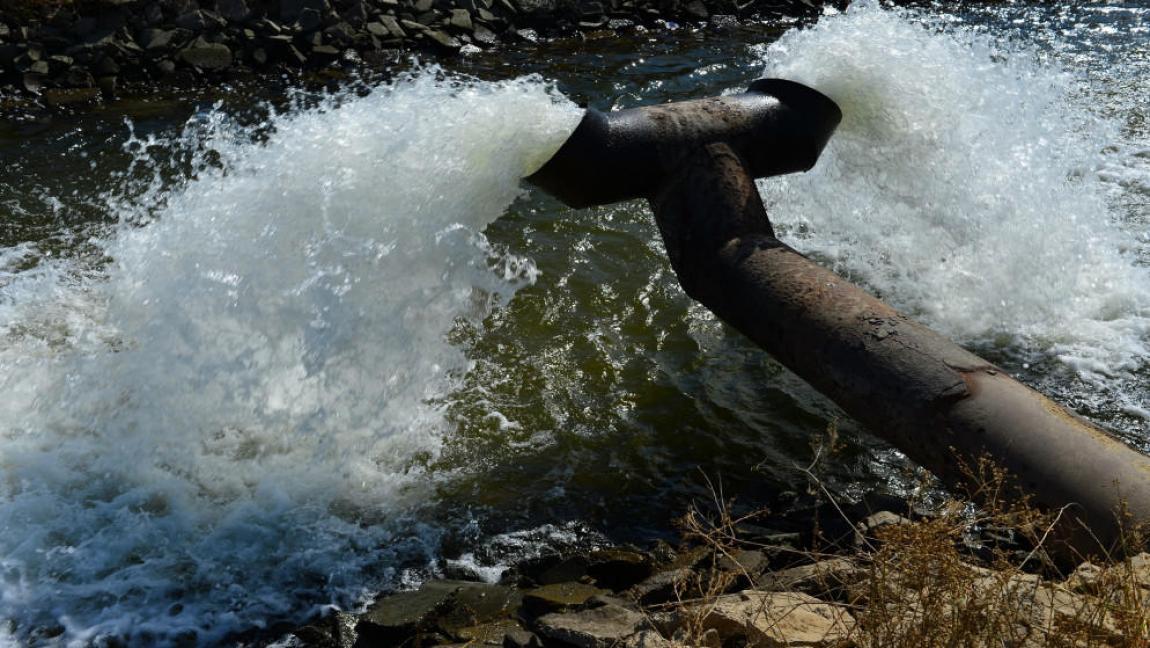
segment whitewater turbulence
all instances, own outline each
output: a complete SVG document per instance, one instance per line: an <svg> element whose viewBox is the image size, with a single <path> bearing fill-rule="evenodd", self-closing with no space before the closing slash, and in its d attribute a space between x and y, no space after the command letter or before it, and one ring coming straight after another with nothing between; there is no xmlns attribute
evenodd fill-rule
<svg viewBox="0 0 1150 648"><path fill-rule="evenodd" d="M467 360L445 338L459 318L477 318L534 276L531 262L492 247L481 233L520 194L519 179L550 158L580 119L580 111L535 78L495 84L458 81L430 69L377 89L365 97L343 96L270 119L263 142L218 114L201 116L183 142L133 139L139 174L156 148L183 146L198 150L195 176L173 188L158 180L139 198L108 196L123 223L96 243L101 261L58 259L30 244L0 251L0 596L1 623L21 643L51 636L77 646L108 635L143 643L193 637L204 643L278 619L302 617L328 603L352 604L388 578L386 557L404 550L387 522L425 494L418 466L436 453L446 423L432 400L450 390Z"/></svg>
<svg viewBox="0 0 1150 648"><path fill-rule="evenodd" d="M934 19L865 0L839 15L827 16L810 30L793 31L760 52L767 63L766 74L800 81L825 92L841 106L845 118L816 168L810 173L768 180L760 185L782 236L925 322L983 351L1016 358L1020 368L1048 356L1097 388L1113 379L1125 380L1126 411L1144 411L1145 390L1138 386L1150 355L1150 275L1146 267L1147 251L1137 218L1115 207L1106 171L1116 166L1150 180L1150 167L1125 140L1119 121L1099 114L1080 90L1084 82L1024 45L931 23Z"/></svg>

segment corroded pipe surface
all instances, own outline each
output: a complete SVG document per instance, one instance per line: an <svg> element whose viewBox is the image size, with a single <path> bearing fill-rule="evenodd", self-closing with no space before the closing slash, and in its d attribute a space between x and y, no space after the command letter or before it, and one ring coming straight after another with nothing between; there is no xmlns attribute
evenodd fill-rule
<svg viewBox="0 0 1150 648"><path fill-rule="evenodd" d="M798 83L777 79L759 79L741 94L603 113L589 109L573 134L547 164L526 180L576 208L650 196L661 184L677 157L701 144L723 141L741 154L754 178L805 170L812 167L842 116L836 104L822 94Z"/></svg>
<svg viewBox="0 0 1150 648"><path fill-rule="evenodd" d="M1120 534L1117 512L1122 505L1135 521L1150 522L1150 459L1073 415L992 365L789 248L774 236L759 195L740 155L724 143L699 146L649 199L678 278L686 291L864 424L953 487L968 477L960 465L975 466L982 456L990 456L1036 504L1051 510L1065 507L1059 537L1071 551L1086 555L1113 550Z"/></svg>
<svg viewBox="0 0 1150 648"><path fill-rule="evenodd" d="M759 80L745 94L601 114L591 111L554 158L528 180L576 208L644 196L651 204L673 266L686 291L860 421L953 487L963 484L969 467L987 455L1012 475L1015 484L1041 507L1064 510L1059 536L1071 553L1093 554L1112 549L1121 532L1117 511L1123 506L1134 522L1150 523L1150 459L1086 423L997 368L794 251L776 238L752 179L811 168L842 116L837 106L824 95L791 81Z"/></svg>

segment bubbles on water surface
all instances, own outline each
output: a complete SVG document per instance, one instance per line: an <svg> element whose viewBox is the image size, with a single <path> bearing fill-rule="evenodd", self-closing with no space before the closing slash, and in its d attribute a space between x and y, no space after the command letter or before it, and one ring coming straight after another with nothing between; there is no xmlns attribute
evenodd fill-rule
<svg viewBox="0 0 1150 648"><path fill-rule="evenodd" d="M813 172L765 181L760 185L782 236L936 328L1012 365L1054 357L1072 371L1062 380L1091 381L1096 389L1112 390L1116 381L1126 381L1123 398L1144 402L1145 394L1137 385L1150 357L1150 279L1145 252L1134 243L1145 220L1116 200L1110 184L1116 167L1142 179L1150 178L1150 168L1124 165L1130 145L1119 121L1102 113L1081 89L1087 81L1027 45L947 26L945 20L880 6L878 2L857 2L841 15L826 17L810 30L793 31L761 51L768 75L794 79L824 91L844 109L843 122ZM1059 374L1059 367L1044 363L1042 370Z"/></svg>
<svg viewBox="0 0 1150 648"><path fill-rule="evenodd" d="M334 602L350 605L387 579L388 557L421 550L419 533L395 535L393 520L425 496L419 465L439 450L444 414L428 401L450 390L468 361L445 337L458 318L477 318L532 278L532 265L490 245L481 231L520 194L519 180L551 156L579 119L580 111L533 78L495 84L460 81L428 69L358 98L344 96L271 118L262 144L215 112L197 116L181 142L133 139L139 166L154 147L194 147L192 179L172 185L144 172L142 194L108 197L123 223L98 244L108 261L89 269L81 260L43 258L25 268L36 246L11 247L0 256L0 524L0 608L26 641L43 629L76 646L110 634L144 642L191 632L202 642Z"/></svg>

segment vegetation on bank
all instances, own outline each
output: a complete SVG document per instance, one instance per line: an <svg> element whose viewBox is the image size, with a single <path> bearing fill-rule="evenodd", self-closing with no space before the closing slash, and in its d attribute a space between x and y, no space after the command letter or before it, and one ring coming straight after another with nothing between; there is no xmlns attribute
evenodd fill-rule
<svg viewBox="0 0 1150 648"><path fill-rule="evenodd" d="M498 584L476 582L466 571L453 570L415 590L380 598L362 614L337 613L293 633L305 646L419 646L442 645L556 646L562 648L667 648L685 646L728 648L795 646L825 648L1150 648L1150 554L1140 553L1144 537L1139 529L1127 530L1121 554L1101 551L1091 561L1075 560L1056 551L1061 512L1043 512L1008 498L1007 476L986 462L976 468L975 488L967 496L927 508L923 502L884 500L885 511L866 504L840 505L822 485L811 466L803 471L821 505L798 515L812 527L803 533L780 530L783 518L761 511L735 516L733 503L719 494L680 519L684 542L677 548L661 545L650 551L611 548L537 557L511 568Z"/></svg>

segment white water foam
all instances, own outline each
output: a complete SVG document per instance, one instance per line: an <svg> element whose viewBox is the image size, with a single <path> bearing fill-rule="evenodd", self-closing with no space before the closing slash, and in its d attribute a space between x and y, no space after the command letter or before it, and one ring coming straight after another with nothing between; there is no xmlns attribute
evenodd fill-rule
<svg viewBox="0 0 1150 648"><path fill-rule="evenodd" d="M140 199L109 198L125 222L98 245L111 262L51 258L32 244L0 251L0 611L10 642L82 645L113 635L140 644L192 639L205 644L276 619L300 619L328 603L353 604L388 577L384 557L401 549L388 521L427 495L420 461L436 454L446 422L433 400L451 389L468 362L445 338L458 318L479 318L534 277L531 263L491 248L481 232L520 194L519 180L549 158L577 124L581 112L536 78L494 84L455 80L432 68L361 97L345 96L270 119L263 144L218 114L204 115L184 139L221 162L200 167L194 178L170 191L157 181ZM171 147L174 142L132 141L140 166L154 146Z"/></svg>
<svg viewBox="0 0 1150 648"><path fill-rule="evenodd" d="M1150 165L1132 163L1138 148L1124 141L1119 121L1094 111L1080 88L1084 81L1020 43L1006 43L968 29L951 29L933 19L865 0L807 30L793 31L761 51L768 75L798 80L825 92L842 107L845 118L816 168L810 173L768 180L759 185L783 238L871 288L892 303L966 343L1042 357L1056 357L1079 376L1098 383L1144 370L1150 353L1150 273L1146 269L1145 219L1115 207L1112 192L1116 167L1128 174L1119 180L1133 187L1150 179Z"/></svg>

